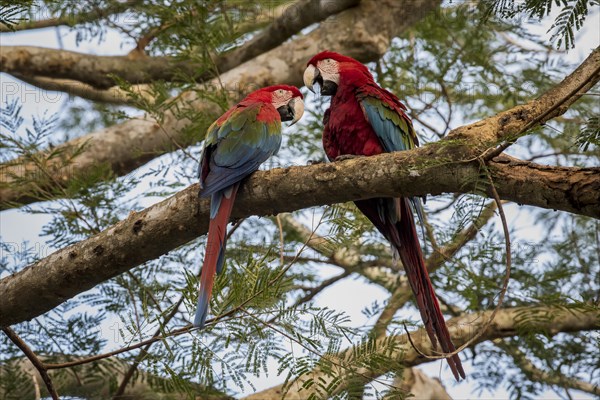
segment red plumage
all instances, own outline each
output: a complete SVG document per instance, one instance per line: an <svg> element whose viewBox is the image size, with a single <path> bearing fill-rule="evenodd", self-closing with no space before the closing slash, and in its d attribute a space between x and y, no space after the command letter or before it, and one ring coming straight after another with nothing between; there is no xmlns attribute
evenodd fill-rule
<svg viewBox="0 0 600 400"><path fill-rule="evenodd" d="M226 243L227 227L237 193L239 183L235 183L232 187L228 198L225 194L221 199L219 208L215 217L210 220L205 256L200 281L201 292L198 301L200 312L194 325L202 327L208 312L208 303L211 297L214 283L214 278L218 268L222 268L224 254Z"/></svg>
<svg viewBox="0 0 600 400"><path fill-rule="evenodd" d="M321 61L329 59L336 61L337 75L337 88L324 118L323 145L328 158L332 161L342 155L357 155L370 156L392 151L410 149L418 144L411 122L405 112L406 108L394 94L378 86L366 66L351 58L327 51L318 54L307 63L318 69ZM438 341L444 353L450 353L455 351L426 268L415 225L410 199L401 198L380 198L356 201L356 205L394 247L402 262L428 335L435 349ZM456 379L465 378L465 374L458 354L446 359ZM378 121L380 132L376 131L372 120L374 115L382 115ZM398 128L394 132L398 137L390 138L390 127ZM367 106L375 107L376 113L369 116ZM331 75L331 69L327 72Z"/></svg>

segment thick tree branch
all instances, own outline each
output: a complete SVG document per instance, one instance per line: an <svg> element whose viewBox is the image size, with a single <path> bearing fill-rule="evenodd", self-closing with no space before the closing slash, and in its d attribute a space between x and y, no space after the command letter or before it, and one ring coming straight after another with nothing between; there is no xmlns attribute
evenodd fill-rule
<svg viewBox="0 0 600 400"><path fill-rule="evenodd" d="M282 15L266 28L241 47L219 57L217 65L219 72L227 71L276 47L295 34L314 23L320 22L332 16L357 5L360 0L300 0L286 8Z"/></svg>
<svg viewBox="0 0 600 400"><path fill-rule="evenodd" d="M482 336L477 339L477 343L498 338L516 336L522 331L543 333L547 335L554 335L561 332L577 332L589 330L597 330L600 326L600 309L579 308L567 309L541 306L528 308L524 307L502 309L497 313L493 323ZM465 343L479 331L490 318L491 311L469 314L452 319L447 322L453 343L458 347ZM399 360L406 366L413 366L433 361L422 356L411 346L407 335L392 336L394 347L390 355L389 345L383 345L382 341L388 339L380 339L377 348L381 349L381 356ZM363 380L365 384L389 371L389 367L392 363L377 363L378 369L371 369L354 366L342 372L353 372L349 376L343 377L342 382L336 383L336 393L343 391L351 380L354 385L357 379ZM310 388L301 391L302 382L310 378L318 381L325 386L332 380L331 374L316 369L300 377L297 382L290 386L290 390L286 394L285 398L289 400L298 400L308 398L311 393ZM421 329L411 334L412 343L427 354L431 352L431 344L424 329ZM247 397L247 400L261 400L280 399L284 387L280 385ZM348 349L334 356L328 356L327 359L343 366L352 355L352 349Z"/></svg>
<svg viewBox="0 0 600 400"><path fill-rule="evenodd" d="M207 84L207 90L216 91L223 87L232 93L247 92L258 87L279 83L302 85L302 74L308 59L322 49L336 50L354 57L363 62L374 61L384 54L393 38L440 5L441 0L423 0L412 2L410 9L395 0L364 0L358 6L339 13L309 33L263 54L221 75L219 79ZM19 159L0 166L0 209L14 207L16 203L30 203L46 197L45 192L41 197L37 186L59 196L60 190L47 190L55 182L67 182L71 179L84 176L92 169L102 165L108 166L116 176L127 174L156 156L174 149L173 141L185 146L202 139L204 127L198 126L198 136L192 137L184 130L191 122L167 110L160 124L149 116L134 119L73 140L59 147L63 154L70 154L84 143L88 143L86 150L66 166L59 158L50 162L49 172L56 178L49 182L36 182L32 184L10 185L20 178L30 176L37 177L45 175L29 160ZM201 99L193 92L188 92L178 97L176 106L171 109L190 109L212 121L221 111L213 104ZM35 155L39 159L45 159L45 153Z"/></svg>
<svg viewBox="0 0 600 400"><path fill-rule="evenodd" d="M129 93L131 93L118 87L114 87L104 90L100 90L95 88L90 85L73 80L67 79L57 79L41 77L33 77L22 75L16 73L12 76L20 80L43 90L63 92L71 96L76 96L97 102L110 104L123 105L134 105L135 103ZM148 85L134 85L130 90L138 97L145 100L150 104L153 102L154 98L148 90Z"/></svg>
<svg viewBox="0 0 600 400"><path fill-rule="evenodd" d="M193 185L179 193L139 213L131 213L128 218L97 235L56 252L19 272L0 281L0 291L4 295L0 305L0 326L7 326L38 316L79 293L147 261L156 258L206 232L208 225L208 200L198 201L198 185ZM424 157L429 151L428 146L413 150L360 158L333 163L256 172L242 186L232 214L233 219L254 215L270 215L315 206L375 197L411 196L449 192L468 193L477 185L483 190L488 183L480 178L481 173L478 162L448 164ZM497 191L503 199L536 206L574 212L600 218L600 168L546 167L503 157L498 162L490 162Z"/></svg>
<svg viewBox="0 0 600 400"><path fill-rule="evenodd" d="M114 75L132 84L150 83L157 80L180 81L184 75L201 81L214 77L213 71L207 71L207 66L193 61L179 60L172 57L100 56L70 51L28 46L2 46L0 60L0 72L25 76L75 80L89 85L97 89L107 89L115 85ZM277 46L305 27L329 17L357 4L358 0L329 1L313 0L303 0L286 9L280 17L247 43L236 49L217 57L215 64L217 71L225 72Z"/></svg>
<svg viewBox="0 0 600 400"><path fill-rule="evenodd" d="M30 77L40 77L75 80L101 90L107 89L116 85L113 76L117 76L133 84L145 83L160 80L173 81L181 74L197 77L200 71L206 71L206 66L198 63L175 59L170 57L158 57L140 58L124 56L99 56L71 51L29 46L1 46L0 51L0 72Z"/></svg>

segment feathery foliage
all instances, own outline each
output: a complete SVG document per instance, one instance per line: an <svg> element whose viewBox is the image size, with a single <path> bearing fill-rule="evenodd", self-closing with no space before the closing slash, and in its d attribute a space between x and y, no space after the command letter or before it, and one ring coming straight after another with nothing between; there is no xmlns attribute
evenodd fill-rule
<svg viewBox="0 0 600 400"><path fill-rule="evenodd" d="M551 41L555 42L557 48L563 47L568 50L575 46L575 35L582 27L590 11L600 4L597 0L528 0L522 1L506 0L492 1L484 0L483 3L487 8L487 16L494 15L498 15L504 18L512 18L525 16L539 20L551 14L555 7L561 7L560 10L548 32L552 32Z"/></svg>

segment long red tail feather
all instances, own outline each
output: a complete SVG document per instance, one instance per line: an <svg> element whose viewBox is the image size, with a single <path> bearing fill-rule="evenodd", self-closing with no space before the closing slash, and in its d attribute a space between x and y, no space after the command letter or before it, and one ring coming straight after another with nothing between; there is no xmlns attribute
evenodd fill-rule
<svg viewBox="0 0 600 400"><path fill-rule="evenodd" d="M408 279L413 292L425 327L434 349L439 341L443 352L450 353L456 350L453 344L425 265L412 213L408 199L400 198L398 203L400 215L399 221L394 224L382 219L378 210L381 206L381 199L374 199L357 201L356 205L374 224L378 229L391 243L397 251L402 262ZM465 378L465 373L458 354L446 359L456 379Z"/></svg>
<svg viewBox="0 0 600 400"><path fill-rule="evenodd" d="M217 272L221 270L224 259L226 240L227 227L237 192L238 184L235 184L231 189L231 193L228 198L225 194L222 196L217 213L210 221L204 262L202 267L198 300L197 307L197 311L194 320L194 326L203 328L207 315L214 282L214 277Z"/></svg>

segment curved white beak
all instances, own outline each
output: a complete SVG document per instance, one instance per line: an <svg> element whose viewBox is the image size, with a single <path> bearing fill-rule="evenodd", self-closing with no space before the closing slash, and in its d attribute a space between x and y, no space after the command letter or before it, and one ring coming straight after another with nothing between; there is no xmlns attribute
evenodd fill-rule
<svg viewBox="0 0 600 400"><path fill-rule="evenodd" d="M311 64L312 65L308 65L308 66L304 72L303 76L303 80L305 85L310 91L314 93L313 86L314 81L315 77L317 74L317 70L315 66Z"/></svg>

